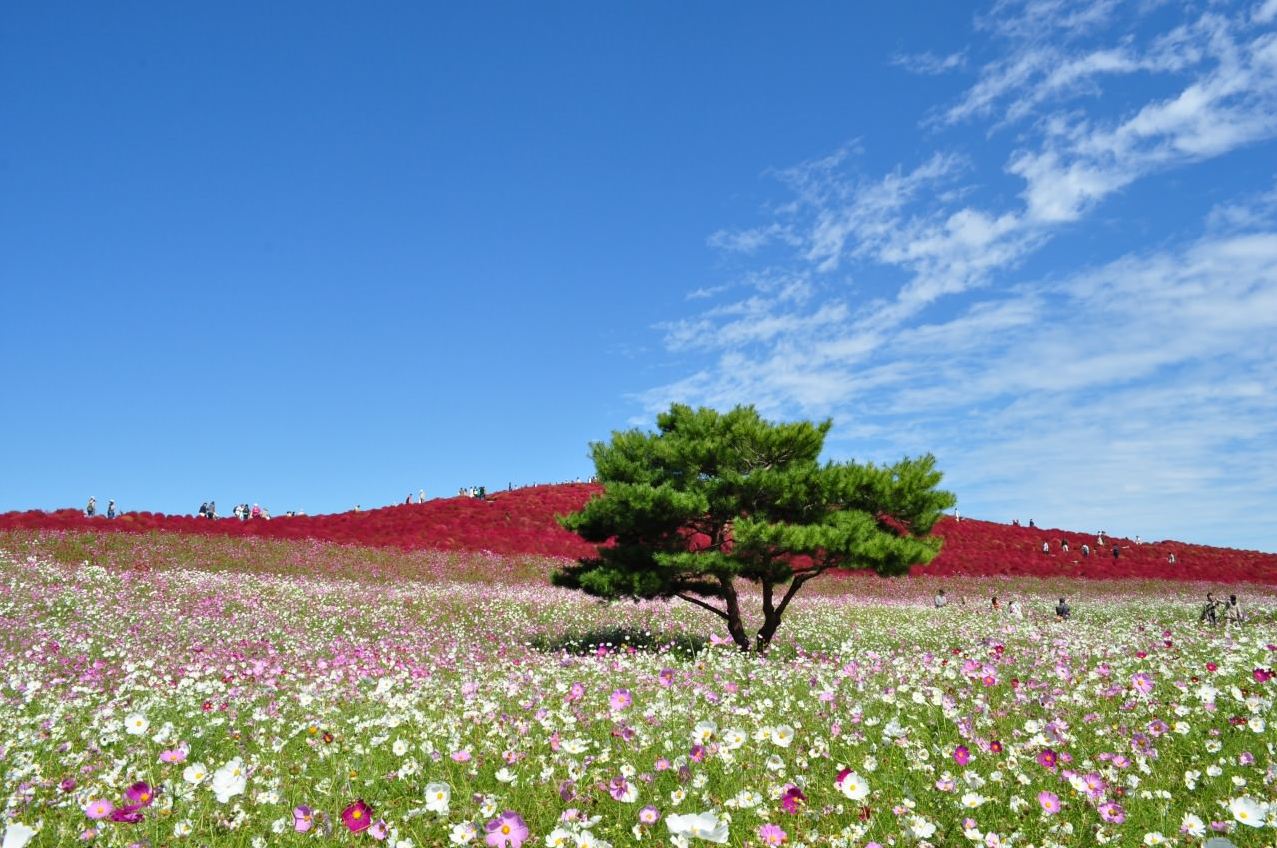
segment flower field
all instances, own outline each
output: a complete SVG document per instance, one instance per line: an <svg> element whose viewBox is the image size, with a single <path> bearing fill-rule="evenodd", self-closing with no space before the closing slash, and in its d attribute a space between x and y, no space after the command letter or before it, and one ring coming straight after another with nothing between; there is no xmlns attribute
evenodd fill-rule
<svg viewBox="0 0 1277 848"><path fill-rule="evenodd" d="M587 499L601 492L599 485L569 483L524 488L492 494L485 500L458 497L331 515L281 517L266 521L210 520L145 512L127 513L116 519L87 518L77 509L0 513L0 532L22 530L92 531L96 533L176 533L204 536L325 542L408 551L486 552L519 556L578 557L590 554L593 548L555 523L555 516L579 509ZM1277 585L1277 554L1166 541L1138 544L1127 538L1107 537L1103 546L1092 533L1014 526L985 521L943 519L933 531L946 541L939 556L919 572L937 575L999 576L1021 575L1093 579L1121 578L1194 581L1259 582ZM1083 544L1093 549L1089 557L1082 553ZM1114 545L1120 552L1116 559L1111 555Z"/></svg>
<svg viewBox="0 0 1277 848"><path fill-rule="evenodd" d="M545 585L549 559L430 551L404 553L273 539L26 531L0 534L0 764L5 802L4 845L475 845L585 848L630 845L950 846L1199 845L1220 834L1242 847L1277 845L1277 643L1277 591L1253 584L1239 591L1250 620L1231 630L1197 625L1202 584L1050 578L851 578L817 581L796 599L770 655L762 659L717 645L716 618L683 603L603 604ZM1023 601L1023 621L996 616L985 604L991 592ZM1055 622L1050 605L1065 591L1075 611L1072 621ZM929 605L940 585L953 600L943 611ZM613 644L591 645L591 633L607 633Z"/></svg>

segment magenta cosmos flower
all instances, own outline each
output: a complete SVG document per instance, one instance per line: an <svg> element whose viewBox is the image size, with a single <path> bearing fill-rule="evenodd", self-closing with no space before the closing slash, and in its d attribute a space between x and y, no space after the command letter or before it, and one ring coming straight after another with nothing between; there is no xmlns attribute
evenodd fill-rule
<svg viewBox="0 0 1277 848"><path fill-rule="evenodd" d="M1052 749L1048 748L1042 750L1037 756L1036 761L1045 768L1052 770L1056 768L1059 759L1058 754Z"/></svg>
<svg viewBox="0 0 1277 848"><path fill-rule="evenodd" d="M498 817L488 822L485 826L486 834L485 843L493 848L520 848L529 836L529 830L525 822L520 815L513 811L505 811Z"/></svg>
<svg viewBox="0 0 1277 848"><path fill-rule="evenodd" d="M967 746L961 745L956 747L953 753L953 757L956 763L961 766L966 766L970 760L970 751Z"/></svg>
<svg viewBox="0 0 1277 848"><path fill-rule="evenodd" d="M370 827L371 821L372 808L361 799L359 799L349 805L342 811L341 818L346 827L353 833L359 833Z"/></svg>
<svg viewBox="0 0 1277 848"><path fill-rule="evenodd" d="M125 796L130 805L140 808L149 806L153 803L154 792L151 786L142 780L131 785L125 792Z"/></svg>
<svg viewBox="0 0 1277 848"><path fill-rule="evenodd" d="M787 813L796 814L799 810L800 804L807 799L805 795L796 785L788 784L781 798L781 806Z"/></svg>

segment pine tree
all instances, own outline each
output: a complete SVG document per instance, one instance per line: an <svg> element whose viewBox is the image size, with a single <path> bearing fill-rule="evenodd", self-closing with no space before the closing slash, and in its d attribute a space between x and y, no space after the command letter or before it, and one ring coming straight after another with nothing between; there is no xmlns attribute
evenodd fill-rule
<svg viewBox="0 0 1277 848"><path fill-rule="evenodd" d="M937 488L942 476L930 455L882 466L852 462L819 462L831 421L774 423L763 420L752 406L740 406L724 414L711 409L675 405L657 417L658 432L615 431L610 442L590 445L602 493L578 512L559 518L561 525L598 546L597 554L553 573L553 583L605 598L680 598L722 618L733 640L743 650L766 651L790 602L803 585L831 569L870 569L882 575L904 575L912 565L929 562L939 551L940 541L928 534L944 510L956 503L952 494ZM740 590L750 582L761 588L763 621L751 638L741 613Z"/></svg>

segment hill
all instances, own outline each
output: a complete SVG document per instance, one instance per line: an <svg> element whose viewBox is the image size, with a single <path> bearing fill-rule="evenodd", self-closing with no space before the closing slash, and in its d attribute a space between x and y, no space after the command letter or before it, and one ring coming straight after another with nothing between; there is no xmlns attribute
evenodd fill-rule
<svg viewBox="0 0 1277 848"><path fill-rule="evenodd" d="M592 548L554 523L555 516L577 509L602 488L592 484L558 484L494 493L485 500L458 497L337 514L288 517L242 522L232 518L211 520L146 512L128 513L112 520L86 517L77 509L0 513L0 531L23 529L143 533L156 531L190 534L314 540L361 546L410 550L474 551L573 558L590 554ZM1277 584L1277 554L1165 541L1138 543L1122 537L1109 537L1100 551L1094 534L1048 528L1030 528L969 519L959 521L946 517L934 529L946 541L940 555L928 566L914 570L917 574L984 576L1020 575L1050 577L1196 580ZM1081 553L1084 543L1092 548L1089 558Z"/></svg>

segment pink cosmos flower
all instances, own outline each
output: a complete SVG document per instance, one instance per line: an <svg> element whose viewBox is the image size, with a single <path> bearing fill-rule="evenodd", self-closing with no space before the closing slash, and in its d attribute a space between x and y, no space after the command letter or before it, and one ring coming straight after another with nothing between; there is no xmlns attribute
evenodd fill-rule
<svg viewBox="0 0 1277 848"><path fill-rule="evenodd" d="M1265 683L1274 678L1274 673L1271 669L1259 668L1258 667L1253 670L1252 675L1254 679L1257 683Z"/></svg>
<svg viewBox="0 0 1277 848"><path fill-rule="evenodd" d="M498 817L488 822L485 826L486 833L485 843L492 848L520 848L529 836L529 830L525 822L520 815L513 811L505 811Z"/></svg>
<svg viewBox="0 0 1277 848"><path fill-rule="evenodd" d="M956 747L953 753L953 757L956 763L961 766L965 766L969 763L971 754L969 748L963 745L961 745Z"/></svg>
<svg viewBox="0 0 1277 848"><path fill-rule="evenodd" d="M187 751L183 748L179 747L165 750L160 754L160 760L165 763L175 764L183 762L187 759Z"/></svg>
<svg viewBox="0 0 1277 848"><path fill-rule="evenodd" d="M1099 806L1098 811L1102 820L1109 823L1120 824L1125 821L1126 815L1124 809L1118 804L1112 801L1108 801Z"/></svg>
<svg viewBox="0 0 1277 848"><path fill-rule="evenodd" d="M303 805L294 808L294 827L296 832L303 833L310 831L314 825L314 820L313 811L309 806Z"/></svg>
<svg viewBox="0 0 1277 848"><path fill-rule="evenodd" d="M1043 811L1049 815L1057 814L1061 808L1059 797L1054 793L1047 791L1042 791L1037 796L1040 805Z"/></svg>
<svg viewBox="0 0 1277 848"><path fill-rule="evenodd" d="M351 833L358 833L368 829L371 825L372 808L361 799L358 799L342 810L341 819Z"/></svg>
<svg viewBox="0 0 1277 848"><path fill-rule="evenodd" d="M571 684L569 691L565 697L566 702L575 702L581 700L584 696L586 690L584 684L578 681Z"/></svg>
<svg viewBox="0 0 1277 848"><path fill-rule="evenodd" d="M378 840L384 840L388 834L388 826L384 820L380 819L369 828L368 834Z"/></svg>
<svg viewBox="0 0 1277 848"><path fill-rule="evenodd" d="M93 820L101 820L111 815L115 808L111 801L104 799L96 799L89 802L84 809L86 816Z"/></svg>
<svg viewBox="0 0 1277 848"><path fill-rule="evenodd" d="M634 702L631 693L625 689L617 689L610 695L609 704L613 711L620 711L628 708Z"/></svg>
<svg viewBox="0 0 1277 848"><path fill-rule="evenodd" d="M467 749L463 749L454 752L450 755L452 760L459 763L465 763L471 761L471 754Z"/></svg>
<svg viewBox="0 0 1277 848"><path fill-rule="evenodd" d="M658 679L660 685L667 687L672 686L674 679L674 670L670 668L664 668L659 672Z"/></svg>
<svg viewBox="0 0 1277 848"><path fill-rule="evenodd" d="M1154 687L1154 682L1152 677L1146 673L1141 672L1132 676L1131 682L1133 687L1139 692L1146 695L1151 693Z"/></svg>
<svg viewBox="0 0 1277 848"><path fill-rule="evenodd" d="M775 846L781 846L787 839L787 834L781 827L775 824L768 823L761 825L758 831L759 837L764 845Z"/></svg>
<svg viewBox="0 0 1277 848"><path fill-rule="evenodd" d="M661 813L657 808L651 805L643 807L640 811L638 815L640 823L647 825L654 825L661 819Z"/></svg>

